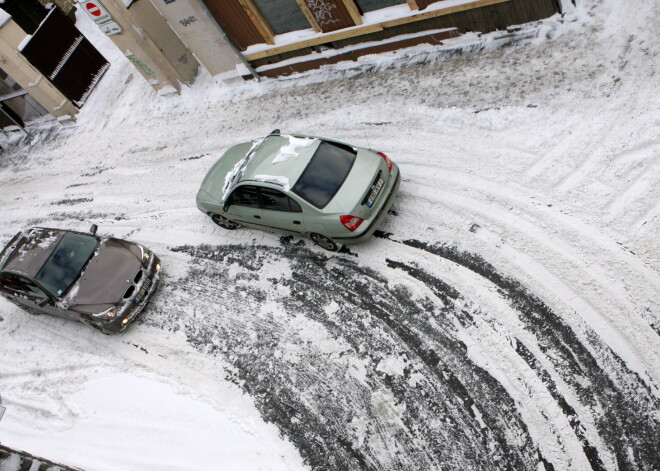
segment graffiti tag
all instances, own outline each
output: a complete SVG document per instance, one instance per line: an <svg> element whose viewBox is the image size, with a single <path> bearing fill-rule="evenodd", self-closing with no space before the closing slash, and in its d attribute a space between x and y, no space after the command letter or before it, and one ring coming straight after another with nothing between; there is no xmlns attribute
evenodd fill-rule
<svg viewBox="0 0 660 471"><path fill-rule="evenodd" d="M185 27L186 27L195 22L199 20L194 16L189 16L189 17L182 19L178 22L181 24Z"/></svg>
<svg viewBox="0 0 660 471"><path fill-rule="evenodd" d="M312 13L316 21L320 27L327 25L330 25L341 21L339 19L333 18L333 14L332 10L338 6L332 3L328 3L327 0L306 0L306 4Z"/></svg>
<svg viewBox="0 0 660 471"><path fill-rule="evenodd" d="M145 63L131 54L132 55L126 55L127 58L137 67L150 77L154 78L156 77L156 73Z"/></svg>

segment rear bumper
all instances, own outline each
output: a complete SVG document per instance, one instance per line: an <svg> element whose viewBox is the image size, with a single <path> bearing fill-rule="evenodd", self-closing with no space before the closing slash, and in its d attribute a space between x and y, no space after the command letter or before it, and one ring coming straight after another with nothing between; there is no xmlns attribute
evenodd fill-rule
<svg viewBox="0 0 660 471"><path fill-rule="evenodd" d="M400 186L401 176L398 166L394 165L392 170L396 169L395 183L391 187L385 203L383 204L375 218L372 219L366 229L361 234L350 237L332 237L337 242L342 243L347 245L360 243L372 236L373 234L382 222L390 209L397 194Z"/></svg>

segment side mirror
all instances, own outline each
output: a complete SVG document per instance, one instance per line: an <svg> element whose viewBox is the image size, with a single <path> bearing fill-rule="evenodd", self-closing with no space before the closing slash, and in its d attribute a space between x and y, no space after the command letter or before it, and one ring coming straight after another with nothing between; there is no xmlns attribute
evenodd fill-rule
<svg viewBox="0 0 660 471"><path fill-rule="evenodd" d="M275 129L273 130L272 130L270 134L275 135L279 135L281 133L280 129Z"/></svg>
<svg viewBox="0 0 660 471"><path fill-rule="evenodd" d="M93 235L95 235L98 229L98 226L96 224L92 224L91 228L90 229L90 233Z"/></svg>

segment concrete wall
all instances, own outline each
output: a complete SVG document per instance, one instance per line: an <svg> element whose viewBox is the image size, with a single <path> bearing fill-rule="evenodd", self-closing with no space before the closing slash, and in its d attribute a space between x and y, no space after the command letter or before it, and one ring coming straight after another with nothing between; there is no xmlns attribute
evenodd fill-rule
<svg viewBox="0 0 660 471"><path fill-rule="evenodd" d="M218 75L225 80L240 79L240 75L236 70L237 64L242 66L242 62L227 41L207 8L201 0L177 0L167 3L162 0L152 0L152 2L165 18L173 29L192 51L201 64L214 76Z"/></svg>
<svg viewBox="0 0 660 471"><path fill-rule="evenodd" d="M181 83L189 84L193 82L198 70L199 64L188 47L181 40L153 4L147 0L136 1L127 9L123 0L102 0L101 4L112 16L114 21L120 25L122 32L109 37L135 66L142 76L157 90L161 90L171 86L178 91ZM84 4L79 6L84 9Z"/></svg>
<svg viewBox="0 0 660 471"><path fill-rule="evenodd" d="M52 115L57 118L68 116L72 118L79 111L76 107L18 52L21 44L29 35L11 19L7 19L3 24L0 20L0 67Z"/></svg>

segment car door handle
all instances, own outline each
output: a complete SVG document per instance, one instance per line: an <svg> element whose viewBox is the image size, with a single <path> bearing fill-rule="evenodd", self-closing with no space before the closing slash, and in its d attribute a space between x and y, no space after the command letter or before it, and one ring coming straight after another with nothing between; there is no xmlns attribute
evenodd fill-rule
<svg viewBox="0 0 660 471"><path fill-rule="evenodd" d="M301 223L300 221L294 220L293 223L294 224L300 225Z"/></svg>
<svg viewBox="0 0 660 471"><path fill-rule="evenodd" d="M261 216L255 215L254 214L254 218L257 219L261 219Z"/></svg>

